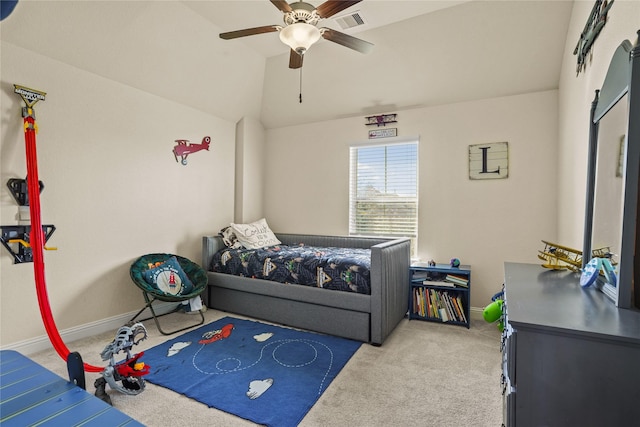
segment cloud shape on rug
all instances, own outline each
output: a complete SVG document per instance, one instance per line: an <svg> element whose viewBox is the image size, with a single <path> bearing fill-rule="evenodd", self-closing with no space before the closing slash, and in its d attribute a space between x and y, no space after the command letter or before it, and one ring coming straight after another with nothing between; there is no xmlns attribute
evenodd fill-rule
<svg viewBox="0 0 640 427"><path fill-rule="evenodd" d="M166 357L170 357L174 355L179 353L182 349L187 347L192 343L189 341L187 342L177 342L172 345L169 349Z"/></svg>
<svg viewBox="0 0 640 427"><path fill-rule="evenodd" d="M255 399L259 397L270 388L273 383L273 378L268 378L263 380L257 380L251 381L249 385L249 389L246 394L251 400Z"/></svg>
<svg viewBox="0 0 640 427"><path fill-rule="evenodd" d="M267 340L273 336L273 333L261 333L263 334L255 335L252 337L258 342L263 342Z"/></svg>

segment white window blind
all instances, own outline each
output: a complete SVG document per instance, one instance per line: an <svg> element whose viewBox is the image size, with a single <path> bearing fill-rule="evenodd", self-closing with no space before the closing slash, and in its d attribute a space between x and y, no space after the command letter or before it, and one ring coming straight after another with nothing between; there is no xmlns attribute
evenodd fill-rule
<svg viewBox="0 0 640 427"><path fill-rule="evenodd" d="M398 143L369 146L354 146L350 148L350 210L349 227L350 234L397 237L410 237L413 241L417 236L418 184L418 141L407 143Z"/></svg>

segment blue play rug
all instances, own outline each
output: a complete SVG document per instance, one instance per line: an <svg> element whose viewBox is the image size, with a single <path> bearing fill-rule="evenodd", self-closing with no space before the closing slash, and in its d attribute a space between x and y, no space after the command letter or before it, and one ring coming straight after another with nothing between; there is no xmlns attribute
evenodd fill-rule
<svg viewBox="0 0 640 427"><path fill-rule="evenodd" d="M145 351L142 360L152 367L145 380L164 387L208 405L259 424L281 427L297 425L360 346L360 342L331 336L295 330L247 320L225 317Z"/></svg>

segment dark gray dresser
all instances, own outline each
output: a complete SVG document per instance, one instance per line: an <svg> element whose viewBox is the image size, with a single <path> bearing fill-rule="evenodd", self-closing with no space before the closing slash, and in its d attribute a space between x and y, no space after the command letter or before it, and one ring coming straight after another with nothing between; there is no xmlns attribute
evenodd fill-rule
<svg viewBox="0 0 640 427"><path fill-rule="evenodd" d="M619 309L603 294L594 288L581 289L578 273L548 270L536 264L505 263L505 329L502 339L503 369L504 423L507 427L545 426L549 427L594 426L611 426L622 427L640 426L640 311Z"/></svg>

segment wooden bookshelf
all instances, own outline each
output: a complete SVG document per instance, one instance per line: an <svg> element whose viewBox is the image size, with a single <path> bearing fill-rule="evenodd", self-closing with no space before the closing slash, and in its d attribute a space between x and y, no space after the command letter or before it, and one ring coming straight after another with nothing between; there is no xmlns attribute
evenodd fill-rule
<svg viewBox="0 0 640 427"><path fill-rule="evenodd" d="M410 270L409 320L416 319L470 327L470 306L471 272L470 266L464 265L454 268L447 264L438 264L431 266L424 264L412 264Z"/></svg>

